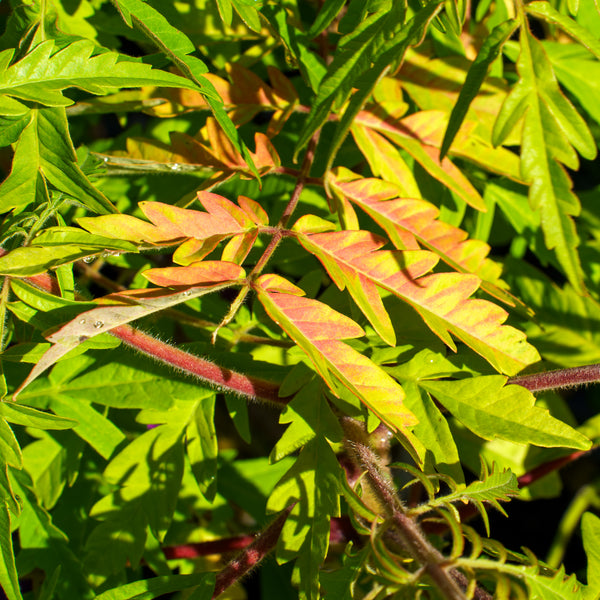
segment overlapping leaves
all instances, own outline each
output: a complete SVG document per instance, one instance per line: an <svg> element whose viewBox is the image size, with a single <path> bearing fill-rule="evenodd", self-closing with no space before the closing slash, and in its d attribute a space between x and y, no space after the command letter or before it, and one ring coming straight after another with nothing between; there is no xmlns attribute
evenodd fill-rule
<svg viewBox="0 0 600 600"><path fill-rule="evenodd" d="M525 335L513 328L501 324L506 320L507 313L490 302L469 298L479 286L479 280L472 275L445 273L426 274L436 265L438 259L433 253L425 251L392 251L380 250L387 241L367 231L318 232L326 226L312 217L302 217L294 227L301 244L321 261L339 288L347 288L361 309L382 338L392 345L396 343L393 328L379 295L378 288L382 288L401 298L416 309L431 329L450 347L455 347L449 333L453 334L483 356L499 371L513 374L537 360L537 351L525 341Z"/></svg>
<svg viewBox="0 0 600 600"><path fill-rule="evenodd" d="M572 218L580 213L580 203L571 190L572 184L563 166L575 169L580 165L575 149L585 158L592 159L596 154L595 142L585 122L568 99L562 94L550 63L539 41L535 39L525 24L521 29L520 40L520 53L517 65L520 78L505 100L494 127L493 140L496 145L502 143L523 116L521 171L527 182L531 184L529 197L532 208L540 212L542 228L547 247L555 250L559 262L572 285L580 292L584 289L583 274L577 249L579 240Z"/></svg>

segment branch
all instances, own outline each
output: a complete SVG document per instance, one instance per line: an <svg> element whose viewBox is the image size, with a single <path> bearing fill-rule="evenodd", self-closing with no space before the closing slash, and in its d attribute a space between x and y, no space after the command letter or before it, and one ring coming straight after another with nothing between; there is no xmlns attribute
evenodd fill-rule
<svg viewBox="0 0 600 600"><path fill-rule="evenodd" d="M404 548L422 567L446 600L467 600L457 581L458 577L451 570L446 567L447 560L437 549L432 546L414 519L408 516L395 491L394 486L382 467L379 458L370 447L365 434L360 425L352 419L345 417L341 419L344 428L345 436L349 442L350 453L365 472L372 491L379 501L384 511L393 523L400 542Z"/></svg>
<svg viewBox="0 0 600 600"><path fill-rule="evenodd" d="M128 325L121 325L108 332L129 346L162 363L174 367L195 378L215 386L224 391L239 394L247 398L260 400L280 406L288 402L278 397L279 383L239 373L219 366L211 362L163 342ZM56 279L45 272L25 279L30 283L51 294L59 295L60 291ZM0 248L0 255L6 253Z"/></svg>
<svg viewBox="0 0 600 600"><path fill-rule="evenodd" d="M215 586L212 598L215 599L230 586L238 581L248 573L262 561L275 547L284 524L294 505L292 504L279 514L275 520L248 546L221 571L217 574Z"/></svg>
<svg viewBox="0 0 600 600"><path fill-rule="evenodd" d="M600 363L590 365L549 371L519 376L509 379L508 383L522 386L533 392L554 389L561 389L593 383L600 383Z"/></svg>

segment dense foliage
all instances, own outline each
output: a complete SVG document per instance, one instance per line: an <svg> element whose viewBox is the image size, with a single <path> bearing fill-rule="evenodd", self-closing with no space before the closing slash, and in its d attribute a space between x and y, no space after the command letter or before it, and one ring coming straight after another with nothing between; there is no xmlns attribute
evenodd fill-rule
<svg viewBox="0 0 600 600"><path fill-rule="evenodd" d="M0 215L0 367L0 584L8 600L253 597L282 599L487 598L597 599L600 595L600 520L589 509L600 506L592 448L600 433L595 393L562 395L556 389L600 379L600 217L596 155L600 129L600 13L594 1L340 0L6 0L0 4ZM544 500L562 495L561 513L544 511ZM539 544L529 531L544 530L549 541Z"/></svg>

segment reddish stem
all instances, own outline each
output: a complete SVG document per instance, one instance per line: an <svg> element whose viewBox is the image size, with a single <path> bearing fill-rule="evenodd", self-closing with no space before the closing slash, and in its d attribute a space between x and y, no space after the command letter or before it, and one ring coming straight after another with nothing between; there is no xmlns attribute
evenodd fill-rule
<svg viewBox="0 0 600 600"><path fill-rule="evenodd" d="M600 363L577 367L561 369L519 376L509 379L508 383L519 385L528 389L533 392L554 389L566 388L581 385L600 382Z"/></svg>
<svg viewBox="0 0 600 600"><path fill-rule="evenodd" d="M217 574L215 586L212 599L215 599L230 586L241 579L251 570L258 565L267 554L274 549L285 522L294 505L290 505L246 548L221 571Z"/></svg>
<svg viewBox="0 0 600 600"><path fill-rule="evenodd" d="M129 346L159 361L182 370L200 380L217 386L223 390L240 394L247 397L273 403L280 406L288 402L278 397L279 384L259 378L238 373L214 364L206 360L158 340L128 325L122 325L113 329L109 332ZM60 291L56 279L47 273L28 277L27 281L49 293L59 295ZM6 252L0 248L0 256Z"/></svg>

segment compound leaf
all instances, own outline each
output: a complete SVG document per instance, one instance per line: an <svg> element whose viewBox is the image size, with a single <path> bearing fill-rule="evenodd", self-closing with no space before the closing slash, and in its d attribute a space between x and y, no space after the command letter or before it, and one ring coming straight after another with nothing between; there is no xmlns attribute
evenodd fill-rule
<svg viewBox="0 0 600 600"><path fill-rule="evenodd" d="M379 250L387 241L367 231L346 231L319 233L305 233L303 228L308 219L304 216L294 226L299 242L319 259L340 289L346 288L383 339L394 345L393 329L379 296L379 287L389 291L414 307L428 325L446 344L456 349L449 333L453 334L485 358L500 372L514 374L538 359L537 351L526 342L524 334L509 326L502 325L508 315L505 311L490 302L469 298L479 286L479 281L474 275L454 273L438 273L426 275L437 262L437 257L429 251L393 251Z"/></svg>
<svg viewBox="0 0 600 600"><path fill-rule="evenodd" d="M533 37L527 27L523 25L520 36L521 50L517 64L520 79L507 96L494 126L493 137L494 144L501 144L524 114L522 137L521 169L524 179L531 184L529 198L532 209L539 211L546 244L549 249L555 249L557 258L572 285L580 292L584 290L583 274L577 249L579 240L571 217L579 214L580 208L579 200L571 191L572 184L563 166L576 169L579 163L575 149L584 157L590 159L596 156L595 143L586 123L560 89L553 70L540 42Z"/></svg>

